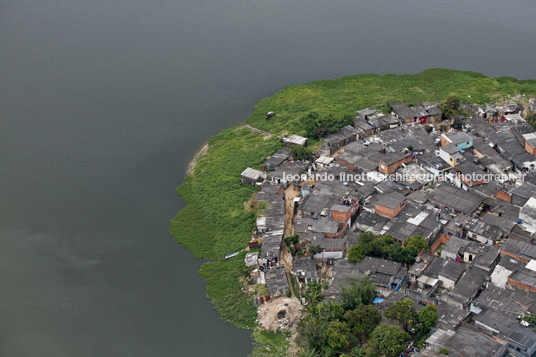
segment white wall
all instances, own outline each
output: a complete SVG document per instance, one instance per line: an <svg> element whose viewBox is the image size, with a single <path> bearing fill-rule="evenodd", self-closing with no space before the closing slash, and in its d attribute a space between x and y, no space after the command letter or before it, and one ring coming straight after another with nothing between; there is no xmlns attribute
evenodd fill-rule
<svg viewBox="0 0 536 357"><path fill-rule="evenodd" d="M342 259L343 252L341 251L339 252L324 252L314 255L313 259L320 259L318 260L327 259Z"/></svg>

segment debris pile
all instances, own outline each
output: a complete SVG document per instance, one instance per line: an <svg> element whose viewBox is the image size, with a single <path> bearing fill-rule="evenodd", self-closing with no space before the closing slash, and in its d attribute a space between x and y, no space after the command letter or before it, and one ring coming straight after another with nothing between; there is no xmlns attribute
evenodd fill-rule
<svg viewBox="0 0 536 357"><path fill-rule="evenodd" d="M302 314L301 309L302 307L298 299L294 298L280 298L263 305L258 308L258 316L257 321L261 329L275 332L278 330L287 330L294 334L296 328L296 324L299 320Z"/></svg>

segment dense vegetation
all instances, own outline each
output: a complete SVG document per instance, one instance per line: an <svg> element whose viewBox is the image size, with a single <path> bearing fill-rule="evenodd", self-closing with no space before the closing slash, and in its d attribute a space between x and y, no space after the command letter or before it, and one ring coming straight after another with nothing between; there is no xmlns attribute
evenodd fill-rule
<svg viewBox="0 0 536 357"><path fill-rule="evenodd" d="M331 80L322 80L304 84L288 86L273 96L262 100L254 107L255 111L248 119L247 123L262 130L278 134L283 133L296 133L308 137L307 124L302 119L312 112L321 117L341 118L347 115L355 116L355 111L369 106L382 111L389 111L389 102L405 102L417 104L421 101L438 102L445 100L448 96L456 95L463 100L473 103L486 103L494 98L518 93L536 95L536 80L519 80L509 77L492 78L479 73L436 68L419 73L398 75L394 74L377 75L373 74L363 74ZM266 114L272 110L276 116L266 120Z"/></svg>
<svg viewBox="0 0 536 357"><path fill-rule="evenodd" d="M299 324L297 342L301 347L302 352L301 357L309 357L313 356L322 357L341 356L352 357L379 356L383 354L389 356L395 356L405 351L411 338L408 332L409 326L413 327L414 334L412 338L421 344L429 335L431 327L438 318L437 309L434 305L422 307L418 314L411 299L404 299L396 303L387 309L384 317L395 321L395 325L379 324L383 316L372 303L374 295L374 287L367 275L363 275L360 279L347 286L341 287L341 304L334 300L321 301L320 294L322 286L316 283L308 284L305 295L306 303L306 312ZM396 322L400 323L404 328L396 327Z"/></svg>
<svg viewBox="0 0 536 357"><path fill-rule="evenodd" d="M176 189L178 193L187 205L173 219L171 223L170 234L180 243L187 248L199 259L207 258L217 261L205 263L199 273L207 282L207 294L211 299L221 318L239 327L253 327L256 315L256 311L251 298L241 291L242 284L237 278L245 273L244 253L228 260L221 260L225 254L244 249L249 241L255 222L255 212L245 209L244 202L250 200L256 188L251 185L240 184L240 173L248 166L255 168L262 166L261 161L282 146L275 137L263 140L263 136L244 128L233 128L224 131L210 139L208 154L200 159L192 175L188 176L183 184Z"/></svg>
<svg viewBox="0 0 536 357"><path fill-rule="evenodd" d="M170 234L181 244L190 250L197 259L207 258L215 260L228 253L243 249L251 237L251 231L254 225L255 212L245 209L244 202L249 201L257 187L241 183L240 174L247 167L257 168L262 166L262 159L269 156L282 147L278 140L274 137L264 140L262 135L254 133L245 128L233 128L224 131L210 139L209 144L210 148L207 154L199 160L192 175L186 177L185 182L177 188L177 192L187 205L173 219L171 223Z"/></svg>
<svg viewBox="0 0 536 357"><path fill-rule="evenodd" d="M376 237L370 232L361 232L359 235L357 244L348 250L348 260L355 263L359 261L368 255L374 257L387 258L401 263L410 264L414 263L416 256L424 249L428 248L428 244L425 239L418 235L408 238L405 242L404 246L395 241L393 237L389 235L385 235L381 237Z"/></svg>
<svg viewBox="0 0 536 357"><path fill-rule="evenodd" d="M257 330L253 333L254 343L254 348L249 357L265 357L286 356L286 353L289 347L289 343L287 341L288 333L284 333L279 331L275 333L268 331L261 330Z"/></svg>

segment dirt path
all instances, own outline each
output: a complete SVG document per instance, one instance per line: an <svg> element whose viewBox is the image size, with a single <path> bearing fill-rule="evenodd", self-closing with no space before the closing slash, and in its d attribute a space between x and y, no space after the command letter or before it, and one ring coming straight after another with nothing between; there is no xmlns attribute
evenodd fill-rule
<svg viewBox="0 0 536 357"><path fill-rule="evenodd" d="M292 219L294 207L294 198L299 194L299 190L294 190L292 185L285 190L285 237L294 234L294 225ZM286 270L290 288L294 295L292 284L290 284L290 279L294 277L290 273L293 267L292 256L289 251L287 247L283 244L281 252L281 258Z"/></svg>
<svg viewBox="0 0 536 357"><path fill-rule="evenodd" d="M265 135L266 137L270 137L274 135L273 134L255 128L249 125L246 125L246 127L250 129L253 132L259 133Z"/></svg>
<svg viewBox="0 0 536 357"><path fill-rule="evenodd" d="M293 185L290 185L285 191L285 210L286 208L285 216L285 237L294 233L294 224L292 220L294 207L294 198L298 196L300 190L294 190Z"/></svg>

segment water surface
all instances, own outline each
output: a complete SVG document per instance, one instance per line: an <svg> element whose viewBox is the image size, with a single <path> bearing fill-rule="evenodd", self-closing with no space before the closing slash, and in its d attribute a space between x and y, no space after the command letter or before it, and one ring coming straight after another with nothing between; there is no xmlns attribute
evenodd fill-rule
<svg viewBox="0 0 536 357"><path fill-rule="evenodd" d="M251 350L250 331L238 330L219 321L204 294L205 283L197 274L200 263L167 235L170 220L183 206L173 189L182 182L189 158L213 135L225 128L243 123L255 102L290 84L366 72L383 73L415 73L434 66L482 72L488 75L536 79L534 14L536 3L526 0L424 1L219 0L161 0L85 0L0 0L0 321L0 356L246 356Z"/></svg>

